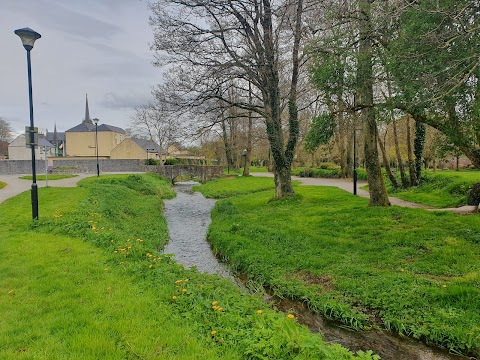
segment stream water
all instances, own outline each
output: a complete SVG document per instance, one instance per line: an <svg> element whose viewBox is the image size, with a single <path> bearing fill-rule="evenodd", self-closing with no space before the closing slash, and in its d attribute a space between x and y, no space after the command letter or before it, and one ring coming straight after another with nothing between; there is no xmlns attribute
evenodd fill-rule
<svg viewBox="0 0 480 360"><path fill-rule="evenodd" d="M195 267L201 272L219 275L228 278L244 289L242 281L234 277L223 264L219 262L213 254L206 239L207 230L211 221L210 214L216 200L207 199L197 192L192 192L191 187L197 183L191 182L184 182L175 184L176 198L165 201L165 213L170 235L170 241L164 250L164 254L174 254L175 260L188 268ZM320 316L309 311L302 303L284 299L268 298L282 311L294 311L298 316L298 320L315 332L321 332L327 342L339 343L353 351L362 350L372 350L386 360L464 360L468 358L451 354L425 345L419 342L378 330L358 332L343 328L334 323L325 320Z"/></svg>

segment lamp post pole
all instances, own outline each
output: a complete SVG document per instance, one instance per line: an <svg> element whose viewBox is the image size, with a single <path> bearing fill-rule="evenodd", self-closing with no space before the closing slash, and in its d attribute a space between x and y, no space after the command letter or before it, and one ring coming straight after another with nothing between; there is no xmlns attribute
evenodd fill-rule
<svg viewBox="0 0 480 360"><path fill-rule="evenodd" d="M353 168L353 194L356 195L357 195L357 160L356 141L356 127L354 127L353 142L354 159Z"/></svg>
<svg viewBox="0 0 480 360"><path fill-rule="evenodd" d="M32 181L31 192L32 214L33 220L38 219L38 189L36 181L35 146L35 133L33 111L33 97L32 86L31 63L31 58L30 53L33 48L34 43L37 39L42 38L40 34L29 28L22 28L14 31L15 34L19 36L25 49L27 52L27 64L28 80L29 100L30 122L30 127L29 131L32 161Z"/></svg>
<svg viewBox="0 0 480 360"><path fill-rule="evenodd" d="M98 123L99 119L98 118L94 118L93 120L95 124L95 146L96 156L96 160L97 178L99 175L99 162L98 155L99 157L98 146Z"/></svg>

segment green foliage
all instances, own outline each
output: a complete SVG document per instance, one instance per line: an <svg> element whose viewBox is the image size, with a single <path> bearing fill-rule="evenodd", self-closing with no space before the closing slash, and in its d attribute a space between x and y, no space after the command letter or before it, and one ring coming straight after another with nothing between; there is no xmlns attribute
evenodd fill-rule
<svg viewBox="0 0 480 360"><path fill-rule="evenodd" d="M341 178L341 171L340 167L331 163L320 164L320 168L300 168L302 167L292 169L292 175L297 176L303 177L324 178ZM357 169L357 180L367 180L366 169Z"/></svg>
<svg viewBox="0 0 480 360"><path fill-rule="evenodd" d="M78 176L79 175L67 174L49 174L48 176L48 180L58 180L62 179L71 178ZM47 180L46 179L46 175L40 174L41 175L36 175L36 180L43 181ZM30 175L26 175L28 176L21 176L20 179L25 180L32 180L33 177Z"/></svg>
<svg viewBox="0 0 480 360"><path fill-rule="evenodd" d="M329 114L323 113L313 118L311 123L308 132L305 137L304 142L304 146L305 150L309 152L313 152L322 144L328 143L333 136L335 126L335 122L334 117Z"/></svg>
<svg viewBox="0 0 480 360"><path fill-rule="evenodd" d="M181 163L179 159L171 158L170 159L166 159L164 163L164 165L177 165Z"/></svg>
<svg viewBox="0 0 480 360"><path fill-rule="evenodd" d="M473 205L478 206L480 203L480 183L477 183L473 185L468 195L467 204L469 205Z"/></svg>
<svg viewBox="0 0 480 360"><path fill-rule="evenodd" d="M74 359L124 359L137 358L162 359L376 359L374 355L361 353L357 356L337 345L326 345L321 338L282 313L274 312L259 298L247 295L227 280L185 269L157 251L168 241L167 227L161 211L162 205L160 195L173 196L169 182L152 174L144 175L113 175L83 179L77 188L39 188L40 219L32 224L30 214L30 193L26 192L1 204L0 271L0 287L6 290L0 297L1 316L0 321L0 358L7 359L64 357ZM236 212L232 204L230 213ZM146 191L150 185L154 190Z"/></svg>
<svg viewBox="0 0 480 360"><path fill-rule="evenodd" d="M246 274L251 280L269 287L279 296L297 299L308 304L310 309L355 328L366 328L374 326L380 318L386 328L445 347L457 352L480 354L480 338L473 334L478 334L480 319L480 263L476 260L480 254L480 223L477 216L460 216L445 212L435 212L397 207L381 208L367 207L368 200L351 195L341 190L330 187L301 187L294 189L301 196L294 202L270 202L271 192L263 192L228 198L228 206L219 201L213 211L208 238L214 249L229 263L233 270Z"/></svg>
<svg viewBox="0 0 480 360"><path fill-rule="evenodd" d="M151 158L150 157L147 161L146 159L146 165L155 165L157 166L162 164L162 161L160 160L155 159Z"/></svg>
<svg viewBox="0 0 480 360"><path fill-rule="evenodd" d="M1 181L0 182L0 189L4 188L7 184Z"/></svg>

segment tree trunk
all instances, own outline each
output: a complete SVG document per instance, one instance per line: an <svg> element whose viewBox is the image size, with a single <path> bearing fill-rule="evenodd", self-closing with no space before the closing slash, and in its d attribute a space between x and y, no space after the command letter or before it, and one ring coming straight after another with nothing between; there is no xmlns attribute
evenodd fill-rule
<svg viewBox="0 0 480 360"><path fill-rule="evenodd" d="M417 179L415 169L414 157L413 152L411 136L410 117L410 115L407 115L407 144L408 162L410 181L411 186L413 186L417 185Z"/></svg>
<svg viewBox="0 0 480 360"><path fill-rule="evenodd" d="M398 137L397 128L395 119L394 118L392 123L393 127L393 132L395 145L395 149L397 158L398 166L400 171L402 186L405 187L409 187L409 182L406 176L405 169L405 165L400 151Z"/></svg>
<svg viewBox="0 0 480 360"><path fill-rule="evenodd" d="M250 166L252 147L252 135L253 121L252 112L250 109L248 112L248 122L247 143L247 152L245 158L245 162L243 172L243 176L249 176L250 174ZM251 107L252 103L252 95L251 82L249 82L249 104Z"/></svg>
<svg viewBox="0 0 480 360"><path fill-rule="evenodd" d="M425 137L426 129L425 125L420 122L415 121L415 133L414 148L415 162L416 180L418 185L421 179L422 166L423 152L425 141Z"/></svg>
<svg viewBox="0 0 480 360"><path fill-rule="evenodd" d="M373 95L373 76L372 53L372 40L370 36L373 33L371 19L371 0L359 0L359 7L360 14L359 19L359 28L360 32L359 45L357 77L358 84L357 99L361 108L361 115L365 130L364 135L364 152L366 167L370 196L370 205L375 206L386 206L390 205L379 161L377 145L378 141L378 134L374 108Z"/></svg>
<svg viewBox="0 0 480 360"><path fill-rule="evenodd" d="M221 122L222 131L222 135L223 139L225 152L227 163L228 170L230 170L230 168L233 168L233 162L231 154L232 153L230 144L225 120L223 119Z"/></svg>
<svg viewBox="0 0 480 360"><path fill-rule="evenodd" d="M399 185L396 178L391 169L386 152L384 144L381 139L382 138L378 137L378 142L382 153L384 168L385 166L386 171L391 183L394 188L398 188L400 186Z"/></svg>

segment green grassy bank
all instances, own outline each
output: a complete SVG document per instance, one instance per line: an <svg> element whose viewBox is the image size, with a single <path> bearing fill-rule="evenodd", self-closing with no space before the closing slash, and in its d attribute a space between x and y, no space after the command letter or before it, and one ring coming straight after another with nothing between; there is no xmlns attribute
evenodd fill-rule
<svg viewBox="0 0 480 360"><path fill-rule="evenodd" d="M348 326L360 329L378 325L458 352L480 355L480 215L461 216L445 212L430 212L422 210L393 207L388 208L368 207L368 200L354 196L336 188L296 186L296 198L272 201L273 191L256 192L252 194L232 197L218 202L212 214L213 221L209 230L209 240L217 253L221 254L234 270L244 273L258 283L269 287L277 294L306 302L311 309ZM225 197L228 189L235 188L230 180L220 180L214 184L219 196ZM207 194L214 197L216 192L206 183ZM243 183L242 187L246 192L247 184Z"/></svg>
<svg viewBox="0 0 480 360"><path fill-rule="evenodd" d="M423 172L421 182L419 186L414 187L407 189L394 189L390 186L388 189L389 194L404 200L418 203L434 207L441 208L455 207L467 205L468 195L473 185L480 182L480 171L453 171L444 170L435 172L427 171ZM386 181L387 185L390 182Z"/></svg>
<svg viewBox="0 0 480 360"><path fill-rule="evenodd" d="M356 357L338 345L326 346L320 338L297 324L295 319L269 309L261 299L243 293L227 280L187 270L156 250L162 248L168 239L166 224L162 214L162 199L174 196L168 182L153 175L104 175L82 180L77 188L39 188L40 221L31 223L30 194L26 192L0 205L0 305L0 359L292 359L373 359L371 355L362 353Z"/></svg>

